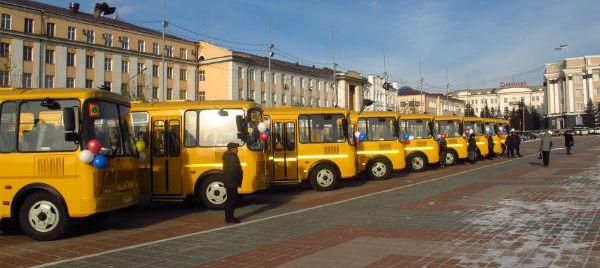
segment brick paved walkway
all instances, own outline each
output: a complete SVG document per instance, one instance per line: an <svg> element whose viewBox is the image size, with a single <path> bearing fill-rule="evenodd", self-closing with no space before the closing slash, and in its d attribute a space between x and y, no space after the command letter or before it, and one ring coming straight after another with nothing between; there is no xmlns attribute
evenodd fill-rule
<svg viewBox="0 0 600 268"><path fill-rule="evenodd" d="M223 227L222 212L205 211L180 204L142 203L131 209L118 213L105 224L95 228L84 227L71 238L59 241L40 243L19 235L0 235L0 267L28 266L102 252L108 253L57 264L64 266L203 266L324 266L404 266L438 265L486 266L545 265L598 266L600 247L598 240L599 220L597 215L599 178L592 178L598 170L599 139L592 137L577 137L578 148L575 155L568 157L560 151L553 155L551 168L541 168L534 156L503 163L506 159L482 161L475 165L468 164L416 174L398 173L399 177L384 181L357 180L344 183L344 188L332 192L320 193L289 188L277 189L247 197L245 205L238 212L245 224ZM538 142L524 144L523 155L535 153ZM138 247L134 245L182 235L188 236ZM382 191L388 192L332 205L328 204Z"/></svg>

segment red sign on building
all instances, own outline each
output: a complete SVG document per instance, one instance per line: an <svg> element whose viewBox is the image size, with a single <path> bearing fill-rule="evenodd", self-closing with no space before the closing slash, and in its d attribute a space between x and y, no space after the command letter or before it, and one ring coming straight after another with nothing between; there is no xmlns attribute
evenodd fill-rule
<svg viewBox="0 0 600 268"><path fill-rule="evenodd" d="M527 85L528 84L524 81L520 81L522 82L500 82L499 87L526 87Z"/></svg>

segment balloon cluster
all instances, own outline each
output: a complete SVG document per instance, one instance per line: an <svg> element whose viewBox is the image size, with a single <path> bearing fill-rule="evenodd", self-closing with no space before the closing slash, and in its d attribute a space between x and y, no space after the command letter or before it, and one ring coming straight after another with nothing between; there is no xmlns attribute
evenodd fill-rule
<svg viewBox="0 0 600 268"><path fill-rule="evenodd" d="M85 163L90 163L98 169L102 169L106 167L108 163L107 158L103 155L99 153L103 145L96 139L90 139L87 144L87 150L82 150L79 155L80 160Z"/></svg>
<svg viewBox="0 0 600 268"><path fill-rule="evenodd" d="M407 144L409 144L411 139L412 139L410 135L408 134L410 133L403 133L402 137L402 141L406 143Z"/></svg>
<svg viewBox="0 0 600 268"><path fill-rule="evenodd" d="M135 144L136 149L139 155L139 159L144 161L146 156L144 151L146 147L146 146L145 142L142 140L138 140Z"/></svg>
<svg viewBox="0 0 600 268"><path fill-rule="evenodd" d="M367 138L366 134L364 133L359 132L361 131L357 131L353 133L355 134L354 135L355 141L357 145L366 140Z"/></svg>
<svg viewBox="0 0 600 268"><path fill-rule="evenodd" d="M464 132L465 137L469 138L473 132L473 130L471 129L466 129Z"/></svg>
<svg viewBox="0 0 600 268"><path fill-rule="evenodd" d="M262 122L261 121L258 125L258 130L260 134L260 139L265 142L269 139L270 133L270 129L268 128L266 123Z"/></svg>
<svg viewBox="0 0 600 268"><path fill-rule="evenodd" d="M446 136L445 134L439 134L438 137L439 140L445 140Z"/></svg>

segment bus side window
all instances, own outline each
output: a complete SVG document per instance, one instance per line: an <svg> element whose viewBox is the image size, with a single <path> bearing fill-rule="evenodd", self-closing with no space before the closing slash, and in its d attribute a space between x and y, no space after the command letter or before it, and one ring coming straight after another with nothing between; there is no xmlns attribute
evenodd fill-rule
<svg viewBox="0 0 600 268"><path fill-rule="evenodd" d="M1 105L0 111L0 152L6 153L14 151L16 144L16 121L17 116L16 111L16 104L13 102L6 102Z"/></svg>
<svg viewBox="0 0 600 268"><path fill-rule="evenodd" d="M275 151L283 151L284 149L283 139L282 130L282 123L278 122L277 122L273 124L273 135L272 139Z"/></svg>
<svg viewBox="0 0 600 268"><path fill-rule="evenodd" d="M286 151L295 151L295 124L291 122L287 122L289 123L286 123L286 132L285 143Z"/></svg>
<svg viewBox="0 0 600 268"><path fill-rule="evenodd" d="M154 121L153 124L153 130L151 133L153 134L152 141L153 142L152 147L153 155L156 157L161 157L165 155L166 148L165 130L164 121Z"/></svg>
<svg viewBox="0 0 600 268"><path fill-rule="evenodd" d="M168 155L171 157L176 157L180 155L180 125L179 120L171 120L169 121L168 142Z"/></svg>

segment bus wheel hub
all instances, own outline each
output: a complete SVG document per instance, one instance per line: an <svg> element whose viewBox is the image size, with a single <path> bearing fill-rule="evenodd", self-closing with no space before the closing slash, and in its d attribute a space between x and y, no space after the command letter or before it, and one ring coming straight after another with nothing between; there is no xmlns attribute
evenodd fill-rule
<svg viewBox="0 0 600 268"><path fill-rule="evenodd" d="M57 227L59 219L60 219L58 210L54 204L48 201L38 201L30 208L29 213L29 221L33 229L39 232L45 233L51 231Z"/></svg>
<svg viewBox="0 0 600 268"><path fill-rule="evenodd" d="M380 177L384 176L386 172L386 168L385 164L381 163L382 162L378 162L374 164L372 168L372 172L375 176Z"/></svg>
<svg viewBox="0 0 600 268"><path fill-rule="evenodd" d="M208 200L210 200L211 203L216 204L220 204L224 203L227 199L227 195L226 193L225 186L222 182L216 181L211 183L210 183L206 189L206 196Z"/></svg>
<svg viewBox="0 0 600 268"><path fill-rule="evenodd" d="M333 182L334 176L333 172L331 170L325 169L321 169L317 174L317 181L320 186L324 187L328 187Z"/></svg>

